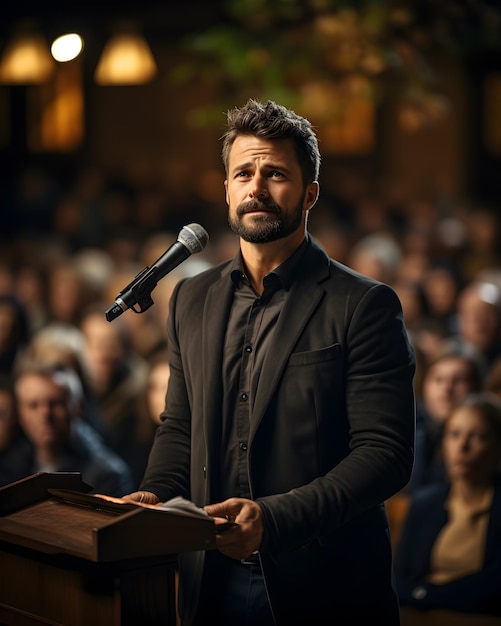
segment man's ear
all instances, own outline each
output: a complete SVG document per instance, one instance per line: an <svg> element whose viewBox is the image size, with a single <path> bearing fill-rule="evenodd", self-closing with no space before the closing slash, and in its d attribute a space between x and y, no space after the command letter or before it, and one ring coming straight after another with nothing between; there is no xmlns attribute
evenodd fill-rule
<svg viewBox="0 0 501 626"><path fill-rule="evenodd" d="M313 207L317 200L319 195L319 183L316 181L314 181L307 186L304 201L304 207L303 207L305 211L309 211Z"/></svg>
<svg viewBox="0 0 501 626"><path fill-rule="evenodd" d="M228 183L227 178L225 181L224 179L225 197L226 202L229 206L228 188Z"/></svg>

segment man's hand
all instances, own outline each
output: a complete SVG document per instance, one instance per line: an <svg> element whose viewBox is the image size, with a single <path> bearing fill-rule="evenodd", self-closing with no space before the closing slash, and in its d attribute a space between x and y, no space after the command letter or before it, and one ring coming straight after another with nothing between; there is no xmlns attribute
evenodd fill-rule
<svg viewBox="0 0 501 626"><path fill-rule="evenodd" d="M205 506L205 511L212 517L225 519L236 523L236 526L217 534L216 539L218 550L230 558L241 560L248 557L259 548L262 542L264 531L261 510L258 504L251 500L240 498L231 498L223 502Z"/></svg>
<svg viewBox="0 0 501 626"><path fill-rule="evenodd" d="M160 502L159 498L154 494L150 492L146 491L137 491L130 494L125 495L120 499L125 502L131 502L136 504L145 505L155 505Z"/></svg>

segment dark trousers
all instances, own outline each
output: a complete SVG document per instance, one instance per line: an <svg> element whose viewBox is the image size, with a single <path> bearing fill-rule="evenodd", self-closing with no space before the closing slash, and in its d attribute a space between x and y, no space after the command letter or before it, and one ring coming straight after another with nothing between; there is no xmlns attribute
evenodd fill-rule
<svg viewBox="0 0 501 626"><path fill-rule="evenodd" d="M220 626L274 626L275 624L269 604L263 576L259 564L245 564L226 557L218 552L208 552L206 558L201 594L194 626L205 626L209 623L214 623Z"/></svg>

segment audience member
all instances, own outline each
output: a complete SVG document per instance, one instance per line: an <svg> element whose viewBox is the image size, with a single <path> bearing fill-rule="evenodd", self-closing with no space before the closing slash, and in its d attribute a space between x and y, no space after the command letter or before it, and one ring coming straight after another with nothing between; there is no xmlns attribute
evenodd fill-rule
<svg viewBox="0 0 501 626"><path fill-rule="evenodd" d="M443 325L432 316L428 315L416 322L411 334L411 338L414 349L419 351L422 356L423 365L429 364L449 348L450 334L444 329Z"/></svg>
<svg viewBox="0 0 501 626"><path fill-rule="evenodd" d="M5 254L0 254L0 296L9 295L14 294L15 286L15 281L13 269L9 260L3 257L9 257Z"/></svg>
<svg viewBox="0 0 501 626"><path fill-rule="evenodd" d="M501 356L498 356L494 361L491 366L487 375L484 381L483 387L484 391L487 391L495 394L501 397Z"/></svg>
<svg viewBox="0 0 501 626"><path fill-rule="evenodd" d="M14 296L8 295L0 295L0 373L7 375L11 375L17 359L19 358L25 349L30 336L28 321L24 308Z"/></svg>
<svg viewBox="0 0 501 626"><path fill-rule="evenodd" d="M68 258L58 261L48 269L47 284L47 298L48 320L74 324L78 325L83 310L95 300L97 295L94 290L94 285L88 280L86 275L82 272L79 264L70 254Z"/></svg>
<svg viewBox="0 0 501 626"><path fill-rule="evenodd" d="M459 293L457 304L457 333L449 342L451 346L455 346L477 358L482 366L482 376L485 377L495 358L501 354L501 288L494 283L481 281L474 281L467 284Z"/></svg>
<svg viewBox="0 0 501 626"><path fill-rule="evenodd" d="M20 433L16 412L16 405L13 386L11 378L0 374L0 480L3 472L2 467L4 460L4 455L9 449L12 444L17 438Z"/></svg>
<svg viewBox="0 0 501 626"><path fill-rule="evenodd" d="M98 434L81 419L82 391L78 377L69 370L56 370L44 366L28 364L16 374L14 385L19 422L24 436L10 445L8 463L5 463L8 476L3 476L4 484L23 478L37 472L80 472L83 480L95 491L114 496L120 496L128 492L133 484L130 471L125 462L105 446Z"/></svg>
<svg viewBox="0 0 501 626"><path fill-rule="evenodd" d="M145 387L142 396L143 402L139 405L137 425L134 439L136 443L136 453L132 459L134 476L143 477L157 428L161 424L168 384L170 376L170 367L168 361L168 352L165 344L156 350L147 361L148 367Z"/></svg>
<svg viewBox="0 0 501 626"><path fill-rule="evenodd" d="M150 358L146 389L146 403L148 415L150 419L155 425L159 425L162 421L161 416L164 410L166 396L170 374L170 368L168 360L168 349L165 347Z"/></svg>
<svg viewBox="0 0 501 626"><path fill-rule="evenodd" d="M395 556L395 568L401 606L404 610L409 607L423 611L436 609L501 616L501 537L499 530L501 519L501 398L484 392L466 396L452 411L445 422L442 443L446 474L445 481L421 488L413 493Z"/></svg>
<svg viewBox="0 0 501 626"><path fill-rule="evenodd" d="M417 389L415 456L413 471L405 491L413 491L417 486L444 480L444 469L440 445L444 423L454 407L468 394L479 390L481 385L480 373L476 361L469 356L457 351L451 350L442 353L426 366L422 374L421 389Z"/></svg>
<svg viewBox="0 0 501 626"><path fill-rule="evenodd" d="M414 344L415 340L414 336L416 331L420 330L421 321L426 317L426 305L421 286L418 282L403 278L398 278L390 283L398 295L402 305L405 324L412 343Z"/></svg>
<svg viewBox="0 0 501 626"><path fill-rule="evenodd" d="M70 323L54 321L47 324L32 336L24 354L25 360L55 368L70 369L76 373L82 386L84 402L82 412L82 419L90 424L103 438L107 444L112 443L109 430L90 386L90 376L84 354L85 340L82 330Z"/></svg>
<svg viewBox="0 0 501 626"><path fill-rule="evenodd" d="M143 450L136 437L138 427L140 398L146 384L147 362L132 349L127 325L123 319L128 312L111 323L106 320L104 313L107 307L97 304L83 313L80 325L84 338L84 358L89 377L89 386L105 422L109 434L111 447L133 468L137 466L137 455L143 456ZM138 485L143 473L134 475L134 482Z"/></svg>
<svg viewBox="0 0 501 626"><path fill-rule="evenodd" d="M13 383L11 377L6 375L0 375L0 487L17 479L11 465L16 462L16 444L22 435L18 420L16 402Z"/></svg>
<svg viewBox="0 0 501 626"><path fill-rule="evenodd" d="M348 255L347 260L349 267L365 275L385 283L390 284L394 280L397 268L401 258L401 249L394 237L386 233L374 233L364 237L354 245Z"/></svg>
<svg viewBox="0 0 501 626"><path fill-rule="evenodd" d="M456 309L457 299L461 289L458 272L454 264L443 261L432 261L430 265L426 271L422 283L422 288L426 304L427 316L432 318L436 323L441 325L445 334L450 335L457 333L457 316Z"/></svg>
<svg viewBox="0 0 501 626"><path fill-rule="evenodd" d="M14 277L14 286L13 290L16 297L24 308L27 317L29 330L31 335L43 327L48 321L48 316L46 298L46 289L44 268L42 267L38 258L20 264L16 267Z"/></svg>
<svg viewBox="0 0 501 626"><path fill-rule="evenodd" d="M480 205L471 207L469 211L463 216L468 235L465 248L461 258L462 267L465 280L470 281L476 280L479 273L489 268L501 266L500 246L501 240L501 221L498 209Z"/></svg>

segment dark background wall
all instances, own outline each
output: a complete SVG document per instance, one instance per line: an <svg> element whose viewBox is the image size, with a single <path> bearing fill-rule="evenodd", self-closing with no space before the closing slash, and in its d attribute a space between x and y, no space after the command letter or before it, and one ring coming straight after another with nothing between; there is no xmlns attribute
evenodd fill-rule
<svg viewBox="0 0 501 626"><path fill-rule="evenodd" d="M324 157L321 182L326 203L340 195L354 193L349 184L360 186L397 189L406 196L443 198L450 202L498 203L501 146L486 140L496 121L486 88L488 78L501 79L500 47L493 47L491 29L499 29L499 12L494 3L475 3L486 8L487 16L465 9L470 3L445 2L437 15L432 15L436 2L401 3L416 8L415 29L387 36L388 28L382 31L381 50L386 53L399 37L405 44L414 40L428 67L424 72L415 61L416 85L427 72L433 76L429 83L434 101L407 102L407 118L403 114L399 75L387 80L372 103L371 131L374 135L369 149L349 152L333 148L327 134L333 122L312 97L307 99L301 84L310 79L326 85L323 59L313 58L305 51L301 68L301 47L309 39L301 39L293 59L277 59L281 36L290 35L290 25L279 14L261 28L249 20L268 2L210 2L189 0L182 3L158 2L73 2L70 9L64 3L14 3L2 9L0 43L2 47L15 25L28 21L36 25L49 39L66 29L82 32L87 44L79 61L84 106L84 130L81 142L71 150L34 150L29 147L30 128L29 113L37 99L38 87L0 85L0 158L2 190L9 189L28 167L43 167L64 184L70 184L83 169L97 170L127 186L155 189L165 195L165 206L175 226L191 216L204 218L223 227L225 214L218 140L223 130L227 106L241 105L247 96L274 97L281 86L252 80L245 72L245 59L253 50L229 49L217 73L201 52L195 55L186 42L228 26L235 32L250 33L251 44L261 37L260 48L269 52L269 64L277 62L277 84L291 66L291 91L300 96L294 105L317 125ZM137 21L150 44L160 71L150 84L134 87L102 87L94 83L93 74L102 47L116 25L125 19ZM243 67L239 80L225 75L240 53ZM189 60L192 75L184 81L174 80L175 71ZM247 14L239 21L228 5L247 7ZM207 123L199 123L200 111L211 110ZM431 43L421 46L417 35ZM436 36L440 25L447 36ZM334 11L344 4L331 2ZM300 20L293 28L301 29Z"/></svg>

